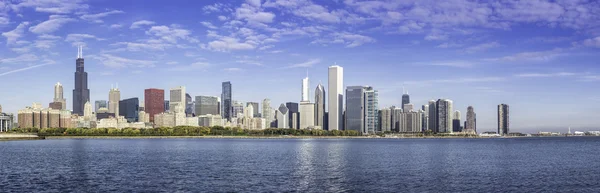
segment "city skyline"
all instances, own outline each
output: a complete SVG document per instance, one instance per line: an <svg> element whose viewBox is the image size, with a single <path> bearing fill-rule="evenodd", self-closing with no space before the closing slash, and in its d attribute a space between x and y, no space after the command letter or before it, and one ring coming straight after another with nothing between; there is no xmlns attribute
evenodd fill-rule
<svg viewBox="0 0 600 193"><path fill-rule="evenodd" d="M99 100L108 100L106 89L110 84L121 82L121 98L143 98L144 89L155 88L164 90L183 85L192 96L221 96L220 82L231 81L233 86L233 100L248 102L270 98L274 109L281 103L296 102L300 92L297 85L308 67L312 80L308 90L316 88L318 82L323 81L325 89L329 89L326 68L336 63L345 68L343 91L349 85L370 85L379 91L379 108L383 109L393 105L401 106L402 85L410 90L411 103L417 107L432 99L446 98L455 101L454 110L466 112L468 106L476 107L478 116L477 127L478 132L496 130L496 106L501 103L511 104L511 131L536 132L540 130L563 130L570 126L574 129L596 129L600 122L595 119L599 92L592 89L598 81L597 53L600 40L597 33L587 28L597 23L597 16L569 18L573 5L554 3L543 4L560 11L550 13L509 14L502 7L480 6L498 15L502 20L495 20L484 12L478 12L487 26L465 18L457 17L445 26L417 13L439 16L431 11L442 5L422 1L420 10L410 6L392 5L396 8L370 7L351 1L337 3L303 2L293 5L277 4L281 1L240 2L225 4L202 2L191 7L203 7L196 16L203 17L192 22L180 17L162 17L150 14L157 6L149 2L147 9L140 10L112 3L83 5L79 2L66 1L57 8L62 12L43 12L51 6L42 3L17 6L8 10L0 9L0 25L2 49L0 76L12 83L0 86L5 92L0 94L5 112L14 113L33 102L50 103L53 98L52 85L59 81L67 92L73 89L74 48L83 44L86 53L85 70L89 75L90 103ZM294 12L284 6L298 6L302 3L314 5L329 16L338 18L329 29L319 27L327 26L324 17L318 18ZM248 37L261 38L260 34L277 41L258 39L261 43L253 46ZM387 10L390 14L368 16L369 9ZM64 97L67 102L67 109L73 110L73 96L68 92ZM253 11L258 16L273 15L269 20L261 20L242 11ZM330 28L341 29L339 34L328 36ZM260 28L264 26L281 30L273 33ZM579 5L588 8L588 15L599 6ZM473 16L474 12L445 10ZM524 1L534 8L543 5ZM465 6L477 7L479 3L466 3ZM127 39L133 35L144 36L139 39ZM290 21L304 21L292 26ZM359 28L350 30L351 22ZM531 34L533 30L549 32ZM190 13L185 8L181 13ZM518 5L497 5L509 7Z"/></svg>

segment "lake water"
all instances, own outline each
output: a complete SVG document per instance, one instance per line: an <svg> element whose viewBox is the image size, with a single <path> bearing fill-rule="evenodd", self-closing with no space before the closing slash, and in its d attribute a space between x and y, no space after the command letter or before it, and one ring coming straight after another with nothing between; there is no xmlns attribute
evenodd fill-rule
<svg viewBox="0 0 600 193"><path fill-rule="evenodd" d="M600 138L591 137L569 138L460 139L74 139L0 142L0 192L37 192L41 191L60 192L157 192L378 192L600 192Z"/></svg>

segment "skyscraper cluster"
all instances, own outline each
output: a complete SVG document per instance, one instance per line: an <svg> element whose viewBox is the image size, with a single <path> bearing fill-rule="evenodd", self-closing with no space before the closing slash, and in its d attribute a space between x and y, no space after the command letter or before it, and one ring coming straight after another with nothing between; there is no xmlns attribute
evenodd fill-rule
<svg viewBox="0 0 600 193"><path fill-rule="evenodd" d="M313 98L310 91L310 80L308 74L301 81L300 100L282 103L276 108L271 107L271 100L266 98L260 102L243 102L234 100L232 83L228 81L222 82L221 96L193 96L186 92L186 86L178 86L169 89L167 101L164 89L150 88L144 90L144 97L142 102L136 97L121 100L119 87L112 87L108 92L108 100L96 100L93 109L89 97L88 78L84 68L84 61L81 47L79 47L76 61L75 82L73 92L73 112L66 110L66 101L63 95L63 86L59 83L54 84L54 97L48 108L44 108L38 103L19 111L19 125L23 127L36 127L40 128L57 127L111 127L120 128L133 127L138 128L184 126L211 126L240 127L246 129L263 129L272 127L298 129L353 130L362 134L369 134L393 132L404 133L419 133L423 132L442 133L476 133L476 115L473 106L467 107L466 118L463 125L460 111L454 109L454 101L447 99L431 100L419 108L411 103L409 94L404 89L400 99L401 103L399 107L394 106L379 109L379 93L373 86L344 86L344 68L336 64L328 68L328 82L326 86L321 83L317 84ZM505 135L509 133L509 120L508 105L502 103L498 108L498 133Z"/></svg>

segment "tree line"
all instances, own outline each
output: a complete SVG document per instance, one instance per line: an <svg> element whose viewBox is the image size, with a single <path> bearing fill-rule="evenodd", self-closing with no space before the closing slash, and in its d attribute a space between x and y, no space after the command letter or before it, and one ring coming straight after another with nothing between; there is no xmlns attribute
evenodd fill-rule
<svg viewBox="0 0 600 193"><path fill-rule="evenodd" d="M177 126L175 127L169 127L147 128L142 129L134 128L126 128L122 129L112 128L44 128L17 128L13 129L13 132L20 133L36 133L40 136L278 136L282 135L305 136L359 136L362 134L354 130L335 130L331 131L323 130L291 129L286 129L272 128L260 130L250 130L237 127L224 127L220 126L206 127L182 126Z"/></svg>

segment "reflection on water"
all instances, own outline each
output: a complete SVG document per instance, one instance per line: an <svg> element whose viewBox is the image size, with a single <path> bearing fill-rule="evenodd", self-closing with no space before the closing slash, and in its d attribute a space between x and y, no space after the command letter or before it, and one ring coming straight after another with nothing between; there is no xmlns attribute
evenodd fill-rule
<svg viewBox="0 0 600 193"><path fill-rule="evenodd" d="M600 138L525 138L521 139L78 139L0 142L0 192L111 192L153 192L157 191L172 192L491 192L600 192L600 161L600 154L594 153L600 150Z"/></svg>

